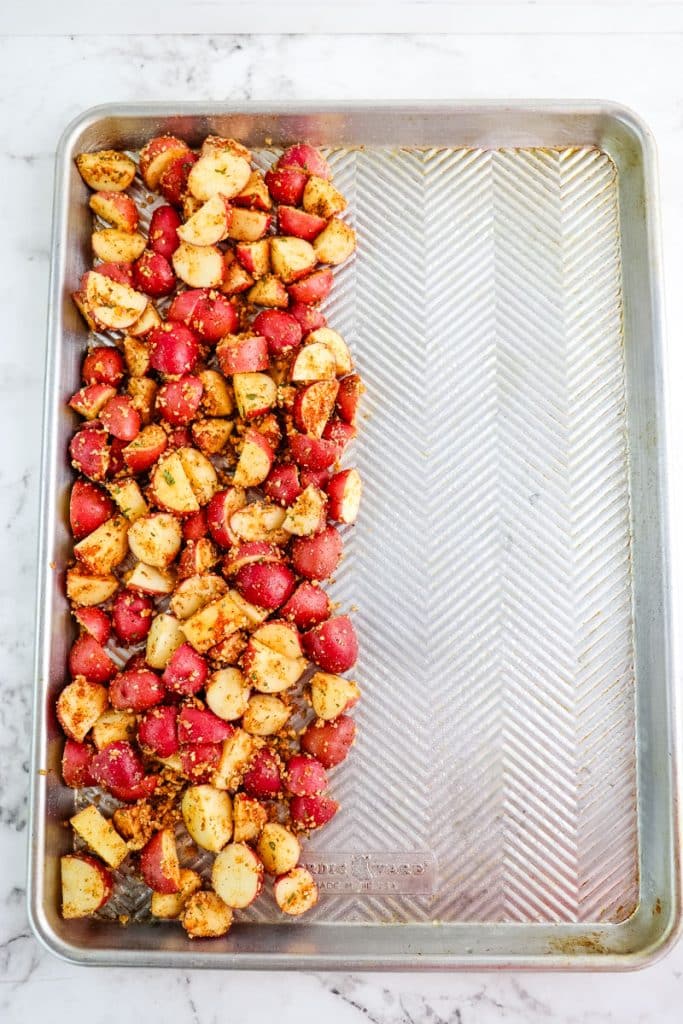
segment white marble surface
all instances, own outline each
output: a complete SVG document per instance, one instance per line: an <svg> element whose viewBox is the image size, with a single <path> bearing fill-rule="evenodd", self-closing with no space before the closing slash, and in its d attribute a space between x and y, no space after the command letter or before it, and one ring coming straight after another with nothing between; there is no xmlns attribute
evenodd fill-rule
<svg viewBox="0 0 683 1024"><path fill-rule="evenodd" d="M672 386L681 380L680 332L683 325L683 243L680 228L683 205L683 102L680 89L682 36L584 33L580 35L550 34L385 37L145 36L2 38L0 44L0 179L3 183L0 300L5 325L1 341L0 420L4 434L0 464L0 521L4 527L3 570L0 576L0 895L0 1019L7 1024L36 1020L44 1012L54 1024L83 1020L98 1024L132 1014L143 1019L207 1024L223 1019L342 1024L366 1020L382 1024L487 1024L501 1020L522 1024L551 1020L566 1024L634 1024L645 1021L670 1024L681 1019L683 1000L683 945L646 972L620 976L516 975L255 975L78 969L51 958L30 936L24 908L27 774L40 424L53 152L63 125L84 107L111 100L158 99L268 100L293 98L600 97L616 99L633 107L652 125L660 147L670 346L669 376ZM680 455L671 463L676 503L682 477ZM115 28L113 12L101 18Z"/></svg>

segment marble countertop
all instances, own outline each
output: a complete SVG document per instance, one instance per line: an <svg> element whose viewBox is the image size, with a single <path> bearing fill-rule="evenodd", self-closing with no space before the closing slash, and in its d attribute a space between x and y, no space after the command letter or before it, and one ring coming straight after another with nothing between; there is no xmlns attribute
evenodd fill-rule
<svg viewBox="0 0 683 1024"><path fill-rule="evenodd" d="M133 1013L145 1019L207 1024L224 1019L275 1020L290 1024L374 1022L378 1024L528 1024L549 1019L562 1024L634 1024L645 1021L669 1024L679 1020L683 1003L683 944L648 971L628 975L468 974L454 975L268 975L228 974L79 969L52 958L30 935L25 912L25 859L37 502L53 154L63 126L84 107L115 100L165 99L258 100L373 98L590 97L617 100L637 110L653 128L660 150L666 276L668 281L669 381L680 381L683 368L678 335L683 325L683 253L681 168L683 164L683 101L680 86L682 36L662 29L643 35L583 26L580 34L556 33L546 26L541 33L496 34L495 18L488 29L461 36L86 36L0 37L0 179L3 183L3 242L0 246L0 301L5 319L1 351L0 422L8 432L0 462L0 516L5 538L0 586L0 697L0 1019L7 1024L34 1019L44 1010L54 1024L81 1019L98 1024ZM671 459L675 505L683 479L679 454Z"/></svg>

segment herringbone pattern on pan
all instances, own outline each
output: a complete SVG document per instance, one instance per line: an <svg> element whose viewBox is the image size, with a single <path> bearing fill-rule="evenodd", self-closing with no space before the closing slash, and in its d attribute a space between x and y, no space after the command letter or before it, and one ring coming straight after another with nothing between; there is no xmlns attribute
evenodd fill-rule
<svg viewBox="0 0 683 1024"><path fill-rule="evenodd" d="M337 184L348 196L360 243L358 259L340 271L326 314L351 344L367 386L361 432L353 457L367 482L360 523L347 531L346 557L333 594L345 606L356 605L362 652L356 673L365 693L357 712L359 739L348 762L331 774L343 811L309 846L321 862L327 852L423 853L436 858L437 878L432 895L324 895L308 920L617 921L631 912L638 899L630 545L617 190L614 167L605 155L589 148L557 150L343 150L330 153ZM247 916L252 920L278 920L273 903L264 899ZM130 890L129 904L139 914L139 895Z"/></svg>

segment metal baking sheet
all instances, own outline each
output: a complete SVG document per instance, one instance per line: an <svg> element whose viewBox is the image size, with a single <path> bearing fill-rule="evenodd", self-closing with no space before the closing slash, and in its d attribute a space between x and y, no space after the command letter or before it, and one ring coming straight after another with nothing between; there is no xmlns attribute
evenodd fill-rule
<svg viewBox="0 0 683 1024"><path fill-rule="evenodd" d="M599 969L641 966L669 945L680 928L680 891L666 495L659 245L653 147L648 131L632 113L606 103L452 104L437 106L106 107L89 111L67 129L58 151L47 373L37 646L30 907L34 930L54 953L82 963L316 969L538 967ZM145 888L121 875L111 910L132 917L126 929L109 920L62 922L58 912L58 861L71 839L62 824L75 798L59 781L60 736L52 711L71 636L62 580L69 547L65 512L70 476L65 452L73 420L63 404L76 385L86 332L68 297L89 261L90 217L73 155L106 146L134 151L162 130L198 143L209 131L241 138L266 167L283 146L302 137L325 149L359 235L358 257L341 270L325 313L350 344L369 390L354 459L367 482L362 518L347 538L347 554L333 596L355 606L362 650L356 673L364 689L353 756L333 774L343 812L305 847L304 858L318 877L323 895L313 913L292 925L264 899L222 940L190 943L180 928L149 921Z"/></svg>

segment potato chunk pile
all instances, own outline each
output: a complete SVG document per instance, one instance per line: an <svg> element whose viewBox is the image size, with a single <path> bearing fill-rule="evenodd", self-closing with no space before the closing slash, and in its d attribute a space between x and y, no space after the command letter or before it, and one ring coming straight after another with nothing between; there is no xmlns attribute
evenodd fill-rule
<svg viewBox="0 0 683 1024"><path fill-rule="evenodd" d="M72 298L91 331L96 333L82 363L82 384L68 403L82 419L69 444L75 474L68 511L74 544L65 587L79 632L69 654L69 677L57 700L57 715L66 737L62 765L66 786L102 788L120 804L110 819L92 803L71 818L78 851L62 858L63 916L86 917L103 907L115 891L114 871L129 857L151 892L151 914L180 921L190 937L222 937L238 912L256 900L270 875L275 900L284 914L301 915L317 902L316 882L300 861L302 837L338 813L327 773L344 760L356 737L352 710L361 690L347 674L357 662L358 644L350 616L336 612L323 586L340 565L344 531L356 521L363 487L357 470L339 464L354 435L363 387L347 344L319 309L334 284L331 267L347 261L356 248L356 235L343 216L347 205L322 154L304 142L289 147L264 176L254 167L250 151L233 139L208 136L198 151L171 135L151 139L136 162L124 152L80 153L76 166L91 191L93 262ZM181 830L216 859L206 879L182 863ZM147 231L135 197L140 180L155 202Z"/></svg>

